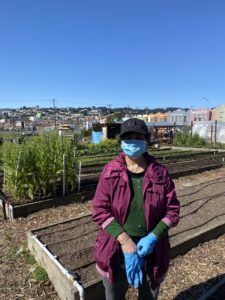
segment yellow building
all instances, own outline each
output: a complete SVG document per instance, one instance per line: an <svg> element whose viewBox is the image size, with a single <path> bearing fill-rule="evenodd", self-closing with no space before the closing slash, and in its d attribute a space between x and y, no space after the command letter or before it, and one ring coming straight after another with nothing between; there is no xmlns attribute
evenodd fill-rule
<svg viewBox="0 0 225 300"><path fill-rule="evenodd" d="M168 120L168 113L161 113L160 112L153 114L149 114L148 119L149 122L167 122Z"/></svg>
<svg viewBox="0 0 225 300"><path fill-rule="evenodd" d="M221 105L215 108L215 118L218 122L219 121L225 122L225 105Z"/></svg>

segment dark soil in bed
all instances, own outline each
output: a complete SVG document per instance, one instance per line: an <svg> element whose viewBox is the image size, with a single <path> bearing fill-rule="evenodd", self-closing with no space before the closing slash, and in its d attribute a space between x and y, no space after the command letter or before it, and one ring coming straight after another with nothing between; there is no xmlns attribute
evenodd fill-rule
<svg viewBox="0 0 225 300"><path fill-rule="evenodd" d="M81 218L52 226L45 229L34 231L40 241L48 247L52 254L57 256L62 265L67 269L74 273L80 278L82 283L87 283L98 276L94 266L93 248L98 227L92 222L90 216L86 216ZM170 231L171 242L178 242L185 237L190 236L203 229L206 229L210 226L215 226L225 221L225 177L219 179L203 183L182 189L177 192L181 205L180 222L178 226Z"/></svg>

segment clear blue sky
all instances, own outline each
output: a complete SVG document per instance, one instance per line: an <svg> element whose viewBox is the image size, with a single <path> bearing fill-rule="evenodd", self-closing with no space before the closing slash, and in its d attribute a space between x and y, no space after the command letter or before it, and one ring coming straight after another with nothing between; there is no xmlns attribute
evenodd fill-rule
<svg viewBox="0 0 225 300"><path fill-rule="evenodd" d="M56 98L56 107L76 106L93 106L110 105L114 107L123 106L156 108L172 106L187 107L202 107L207 105L205 97L209 99L209 107L225 103L225 0L219 0L74 0L0 0L0 107L41 106L52 106L52 99Z"/></svg>

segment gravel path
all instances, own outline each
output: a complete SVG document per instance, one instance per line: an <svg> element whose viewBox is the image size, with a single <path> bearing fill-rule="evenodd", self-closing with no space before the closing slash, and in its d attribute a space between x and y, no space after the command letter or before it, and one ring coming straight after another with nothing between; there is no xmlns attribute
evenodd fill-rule
<svg viewBox="0 0 225 300"><path fill-rule="evenodd" d="M66 206L48 209L35 213L25 218L21 218L12 223L3 220L2 212L0 216L0 299L5 300L16 300L53 299L57 300L59 299L53 287L49 281L38 281L32 278L35 266L29 264L26 250L26 231L59 222L74 218L80 215L85 214L91 209L90 201L84 204L73 204ZM162 285L160 293L159 300L181 299L190 300L196 299L200 295L211 285L219 279L217 277L224 273L225 263L225 234L216 240L204 244L190 251L185 255L177 258L171 261L171 266L166 279ZM225 176L225 169L219 169L181 178L174 180L177 189L193 185L210 180L220 178ZM127 299L132 300L136 299L135 292L131 290L128 294Z"/></svg>

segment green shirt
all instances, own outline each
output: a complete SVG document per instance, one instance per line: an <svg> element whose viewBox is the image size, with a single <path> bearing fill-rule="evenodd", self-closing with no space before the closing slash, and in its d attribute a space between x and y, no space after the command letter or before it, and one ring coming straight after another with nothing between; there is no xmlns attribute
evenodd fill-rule
<svg viewBox="0 0 225 300"><path fill-rule="evenodd" d="M125 223L122 227L115 219L105 228L106 232L107 232L115 238L122 232L126 231L128 235L136 237L141 237L147 234L144 212L144 204L142 192L143 182L145 170L141 173L133 173L129 171L128 176L129 174L129 180L131 192L131 199L126 218ZM159 238L165 234L168 230L168 226L163 222L161 220L152 232Z"/></svg>

